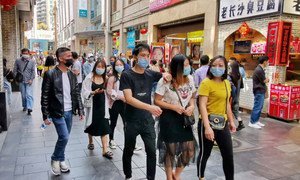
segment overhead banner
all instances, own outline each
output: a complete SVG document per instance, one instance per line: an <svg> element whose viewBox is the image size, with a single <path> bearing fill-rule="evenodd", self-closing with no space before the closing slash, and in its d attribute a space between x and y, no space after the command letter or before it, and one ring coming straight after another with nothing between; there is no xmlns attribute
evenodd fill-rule
<svg viewBox="0 0 300 180"><path fill-rule="evenodd" d="M127 48L132 49L134 49L135 45L135 31L128 31L127 34Z"/></svg>
<svg viewBox="0 0 300 180"><path fill-rule="evenodd" d="M79 16L80 17L87 17L88 15L87 0L79 0L78 2Z"/></svg>
<svg viewBox="0 0 300 180"><path fill-rule="evenodd" d="M274 13L278 13L280 12L282 0L220 0L219 13L219 22L223 22L240 19L253 17L256 16L260 16Z"/></svg>

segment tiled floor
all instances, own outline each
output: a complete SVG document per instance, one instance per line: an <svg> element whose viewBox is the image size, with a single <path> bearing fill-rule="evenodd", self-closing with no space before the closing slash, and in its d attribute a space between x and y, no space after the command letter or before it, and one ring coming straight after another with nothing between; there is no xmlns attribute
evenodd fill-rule
<svg viewBox="0 0 300 180"><path fill-rule="evenodd" d="M0 138L4 142L0 154L0 179L6 180L17 179L39 180L48 179L72 179L89 180L93 179L114 180L124 179L122 164L122 152L124 144L122 121L118 121L117 130L115 134L115 138L118 148L113 150L114 154L113 160L104 159L101 155L100 143L100 139L96 137L96 148L92 151L87 150L87 135L83 133L83 122L80 122L77 117L74 118L71 136L66 151L67 162L71 168L71 172L55 178L50 172L50 156L53 151L57 137L54 127L50 126L44 132L39 128L42 121L39 103L40 95L40 86L41 80L35 81L35 107L32 116L27 115L21 111L21 103L19 93L13 93L13 103L10 109L10 113L12 121L8 131L4 134L0 134ZM267 118L262 120L267 126L261 130L251 129L247 127L241 131L233 134L233 138L235 169L235 179L240 180L266 180L270 179L287 180L300 180L300 128L299 124L295 122L291 123L282 122L272 119ZM225 179L222 167L221 157L217 147L213 151L211 156L207 164L206 175L206 180ZM143 150L135 153L133 157L133 179L145 179L146 165L146 156ZM182 174L182 180L196 180L197 170L195 164L191 164ZM166 179L163 169L157 166L156 179L161 180ZM249 115L243 113L242 115L246 125L249 119ZM138 145L143 146L142 140L138 137Z"/></svg>

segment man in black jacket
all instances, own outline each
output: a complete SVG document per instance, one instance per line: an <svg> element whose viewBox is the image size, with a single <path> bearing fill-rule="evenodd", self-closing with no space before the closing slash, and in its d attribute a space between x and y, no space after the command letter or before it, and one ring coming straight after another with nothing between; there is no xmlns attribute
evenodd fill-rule
<svg viewBox="0 0 300 180"><path fill-rule="evenodd" d="M253 91L255 99L254 100L254 104L253 109L251 114L251 118L249 123L249 127L255 128L257 129L261 129L261 127L265 126L265 125L258 121L264 104L265 94L267 90L266 82L267 83L270 81L268 80L270 79L266 78L264 70L268 65L268 60L269 60L268 56L262 56L257 60L259 60L259 64L254 71L253 76Z"/></svg>
<svg viewBox="0 0 300 180"><path fill-rule="evenodd" d="M83 120L84 116L83 107L80 93L76 77L68 68L73 64L72 54L69 48L62 47L57 49L56 56L59 62L59 65L53 69L46 72L43 79L42 88L41 105L44 123L47 125L51 125L51 119L55 127L58 135L58 139L55 148L54 152L51 158L51 163L52 171L54 175L60 175L60 171L61 172L65 173L70 171L68 167L65 162L65 148L67 144L72 124L72 117L77 108L80 116L80 120Z"/></svg>

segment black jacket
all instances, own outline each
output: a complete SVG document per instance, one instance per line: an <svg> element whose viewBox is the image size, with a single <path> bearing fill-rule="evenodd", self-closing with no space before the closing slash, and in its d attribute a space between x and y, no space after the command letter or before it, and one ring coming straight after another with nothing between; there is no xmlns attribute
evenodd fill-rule
<svg viewBox="0 0 300 180"><path fill-rule="evenodd" d="M266 79L265 73L263 69L259 64L254 71L253 75L252 79L253 77L253 92L254 94L259 93L264 94L266 91L266 87L267 89L265 82L264 82Z"/></svg>
<svg viewBox="0 0 300 180"><path fill-rule="evenodd" d="M58 118L63 117L64 113L64 98L63 91L62 76L62 72L57 66L53 69L48 71L44 74L43 84L42 82L41 108L43 116L43 120L48 119L46 118L51 117ZM77 79L75 75L70 71L67 72L69 78L72 103L72 110L74 114L77 109L78 109L79 115L84 115L83 107L79 88L78 87Z"/></svg>

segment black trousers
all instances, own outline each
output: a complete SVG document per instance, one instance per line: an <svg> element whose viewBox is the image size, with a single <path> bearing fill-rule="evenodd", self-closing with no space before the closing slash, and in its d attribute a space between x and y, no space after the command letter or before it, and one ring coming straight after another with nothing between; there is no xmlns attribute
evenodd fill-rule
<svg viewBox="0 0 300 180"><path fill-rule="evenodd" d="M132 165L131 167L132 158L136 142L136 138L139 134L140 135L144 143L147 157L147 179L149 180L153 180L155 179L156 167L156 155L155 140L156 136L154 126L154 122L153 118L148 118L150 119L141 119L137 122L131 122L125 121L124 129L125 133L125 145L122 158L123 162L123 168L126 178L131 178L132 176Z"/></svg>
<svg viewBox="0 0 300 180"><path fill-rule="evenodd" d="M124 102L120 100L118 100L114 102L112 107L113 108L109 109L110 117L110 132L109 136L110 140L113 140L114 138L114 131L117 124L118 117L119 113L122 119L124 125Z"/></svg>
<svg viewBox="0 0 300 180"><path fill-rule="evenodd" d="M228 122L223 130L214 130L215 139L217 143L220 150L223 161L223 169L225 176L226 180L233 180L234 178L234 168L233 153L232 140L228 124ZM197 161L197 169L198 177L202 177L203 179L207 161L211 153L214 143L213 141L208 140L205 136L205 129L201 119L199 120L198 129L198 134L199 138L200 150L199 155Z"/></svg>

